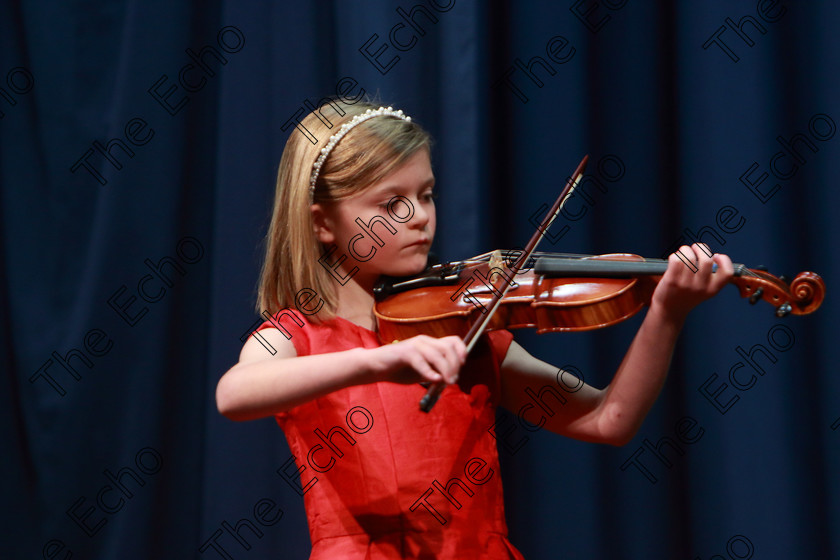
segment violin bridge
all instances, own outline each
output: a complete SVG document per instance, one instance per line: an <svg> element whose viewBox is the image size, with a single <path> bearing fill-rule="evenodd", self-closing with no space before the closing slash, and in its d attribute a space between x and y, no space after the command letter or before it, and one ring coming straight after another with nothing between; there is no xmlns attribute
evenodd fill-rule
<svg viewBox="0 0 840 560"><path fill-rule="evenodd" d="M488 265L490 270L497 268L503 271L506 266L505 260L503 259L501 250L495 250L490 253ZM490 281L494 287L501 281L501 275L491 275L491 279Z"/></svg>

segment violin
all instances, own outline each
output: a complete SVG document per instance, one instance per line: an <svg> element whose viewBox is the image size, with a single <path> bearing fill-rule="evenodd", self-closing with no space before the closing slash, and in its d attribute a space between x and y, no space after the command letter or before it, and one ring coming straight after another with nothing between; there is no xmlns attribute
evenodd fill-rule
<svg viewBox="0 0 840 560"><path fill-rule="evenodd" d="M374 308L380 338L383 343L398 341L420 334L441 337L451 335L465 336L473 323L487 313L494 296L500 295L503 282L510 280L510 288L501 299L497 312L488 321L485 330L535 328L537 333L585 331L607 327L628 319L649 304L653 291L667 268L668 260L646 259L632 254L586 255L534 253L521 271L515 272L510 265L519 255L520 251L495 251L464 261L435 265L416 277L380 284L375 290L377 301ZM752 305L762 300L773 305L777 316L810 314L820 307L825 295L825 285L820 276L812 272L801 272L790 283L761 269L750 269L742 264L734 264L734 276L729 280Z"/></svg>
<svg viewBox="0 0 840 560"><path fill-rule="evenodd" d="M582 177L589 156L584 156L557 199L524 249L516 252L495 251L467 261L433 266L419 276L379 285L374 291L377 299L374 310L381 342L387 343L423 334L439 337L450 335L461 335L469 353L485 329L536 328L538 333L589 330L609 326L630 318L650 302L656 284L667 268L667 260L646 259L630 254L591 256L536 253L535 249ZM778 316L808 314L817 309L825 297L825 284L817 274L810 272L799 273L790 284L764 271L737 264L731 281L752 304L762 299L774 305ZM421 410L428 413L443 391L444 385L436 382L419 403Z"/></svg>

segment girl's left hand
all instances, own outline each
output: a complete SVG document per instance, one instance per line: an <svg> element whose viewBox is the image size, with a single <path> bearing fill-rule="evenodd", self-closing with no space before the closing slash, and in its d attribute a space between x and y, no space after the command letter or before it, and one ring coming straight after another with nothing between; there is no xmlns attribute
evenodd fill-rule
<svg viewBox="0 0 840 560"><path fill-rule="evenodd" d="M682 246L677 252L694 265L694 270L675 253L670 254L668 268L653 293L650 310L656 309L675 320L682 321L695 306L717 294L731 279L734 269L730 258L723 254L714 254L710 257L711 250L704 243L702 248L696 243L690 246Z"/></svg>

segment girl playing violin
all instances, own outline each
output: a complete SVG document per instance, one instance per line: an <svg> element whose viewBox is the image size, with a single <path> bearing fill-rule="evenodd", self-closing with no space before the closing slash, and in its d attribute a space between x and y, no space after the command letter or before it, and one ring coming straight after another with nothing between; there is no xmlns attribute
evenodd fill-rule
<svg viewBox="0 0 840 560"><path fill-rule="evenodd" d="M312 543L312 559L357 558L523 558L508 540L495 438L489 432L498 404L515 413L530 401L525 389L554 383L558 368L530 356L505 330L486 333L467 358L461 338L420 336L381 346L376 330L373 288L380 276L408 276L424 270L437 223L428 133L400 111L336 99L329 121L322 113L311 113L300 122L319 142L293 132L287 142L279 167L275 201L258 295L258 308L274 316L257 330L276 351L273 355L252 335L243 346L238 363L222 376L216 391L217 407L224 416L237 421L275 416L297 461L283 472L293 474L304 497ZM662 388L677 336L690 309L722 289L734 272L729 258L694 245L679 250L696 262L696 272L672 255L642 323L611 383L602 390L586 385L565 395L566 403L556 403L543 428L577 439L621 446L631 440ZM416 404L427 391L420 383L446 383L439 401L427 415Z"/></svg>

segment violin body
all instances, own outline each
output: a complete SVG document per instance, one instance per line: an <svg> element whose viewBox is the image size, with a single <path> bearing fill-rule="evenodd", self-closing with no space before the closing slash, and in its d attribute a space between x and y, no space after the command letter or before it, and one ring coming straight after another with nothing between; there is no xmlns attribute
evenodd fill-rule
<svg viewBox="0 0 840 560"><path fill-rule="evenodd" d="M510 278L513 282L488 322L486 329L535 328L538 333L591 330L610 326L628 319L650 303L652 294L667 265L667 261L645 259L637 255L615 254L570 259L544 256L536 259L534 267L516 273L506 265L499 251L484 259L434 266L418 277L393 284L390 289L397 293L385 294L374 308L382 343L401 340L420 334L438 337L452 335L465 336L477 319L490 312L489 307L495 296L500 296L504 283ZM778 315L810 313L820 306L826 288L819 276L810 272L801 273L790 285L768 273L736 265L736 275L731 281L738 286L741 297L749 297L752 304L762 299L774 305Z"/></svg>

